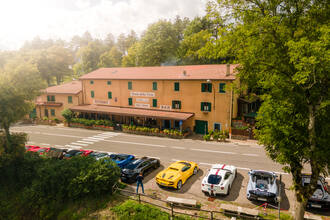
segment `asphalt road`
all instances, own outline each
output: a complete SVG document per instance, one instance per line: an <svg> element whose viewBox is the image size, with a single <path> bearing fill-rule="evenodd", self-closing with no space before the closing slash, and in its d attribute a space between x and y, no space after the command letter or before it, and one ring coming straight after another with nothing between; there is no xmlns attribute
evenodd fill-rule
<svg viewBox="0 0 330 220"><path fill-rule="evenodd" d="M280 165L276 164L267 157L263 148L259 145L246 143L242 144L230 142L223 143L209 142L187 139L173 139L157 137L134 135L117 132L109 132L57 126L31 125L18 125L11 128L11 132L24 132L28 134L28 144L49 147L81 149L89 149L97 151L102 151L114 153L123 153L132 154L138 157L147 156L159 158L161 162L161 167L146 176L144 183L147 192L155 192L165 199L168 196L176 196L207 201L208 197L201 192L201 182L211 165L217 163L221 163L233 165L238 168L238 172L229 196L219 196L216 201L222 200L236 203L244 206L253 208L262 204L259 202L251 202L246 199L246 188L248 181L248 170L253 169L258 169L272 171L279 173L283 172ZM181 190L165 189L160 190L154 179L157 173L166 167L171 163L178 160L186 160L195 162L199 164L200 169L197 175L191 177L184 185ZM282 190L282 199L281 208L285 210L289 210L293 208L294 194L289 188L291 185L291 180L289 175L283 175ZM136 184L133 184L130 189L133 191ZM321 212L317 214L328 215L330 214Z"/></svg>
<svg viewBox="0 0 330 220"><path fill-rule="evenodd" d="M134 135L116 132L109 132L90 130L75 128L60 127L37 125L22 125L11 128L11 132L24 132L28 133L28 144L42 146L64 147L68 148L87 149L117 153L123 153L132 154L138 156L148 156L160 158L160 160L169 162L179 160L185 160L197 162L202 166L209 166L215 163L221 163L233 165L242 170L259 169L280 172L282 172L281 166L276 164L267 157L262 147L257 145L242 145L234 143L225 143L209 142L187 139L173 139L157 137Z"/></svg>

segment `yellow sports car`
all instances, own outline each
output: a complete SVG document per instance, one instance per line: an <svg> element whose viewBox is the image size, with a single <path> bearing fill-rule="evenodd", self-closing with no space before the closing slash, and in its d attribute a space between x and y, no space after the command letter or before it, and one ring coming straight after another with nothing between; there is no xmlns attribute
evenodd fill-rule
<svg viewBox="0 0 330 220"><path fill-rule="evenodd" d="M182 186L187 180L190 176L197 174L198 170L198 166L197 164L193 162L183 161L177 161L164 170L158 173L156 177L156 183L161 186L172 187L177 189L181 189Z"/></svg>

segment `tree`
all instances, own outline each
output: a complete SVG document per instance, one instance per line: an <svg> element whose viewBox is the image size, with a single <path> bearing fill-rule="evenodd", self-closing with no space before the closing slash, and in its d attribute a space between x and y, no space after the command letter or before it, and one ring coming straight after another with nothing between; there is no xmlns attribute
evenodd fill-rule
<svg viewBox="0 0 330 220"><path fill-rule="evenodd" d="M116 46L115 46L111 48L112 49L102 54L99 59L98 67L120 67L122 62L122 56L123 54L118 50Z"/></svg>
<svg viewBox="0 0 330 220"><path fill-rule="evenodd" d="M35 65L31 62L27 62L23 59L15 58L17 59L10 60L5 66L3 71L0 71L0 126L4 133L6 137L6 141L3 147L5 153L10 153L14 151L13 146L17 146L12 141L9 128L14 123L25 117L32 110L33 106L33 102L36 97L39 93L40 89L44 88L45 86L39 76L38 71Z"/></svg>
<svg viewBox="0 0 330 220"><path fill-rule="evenodd" d="M61 113L61 114L65 119L69 126L70 126L70 123L73 117L74 117L74 113L69 109L64 109Z"/></svg>
<svg viewBox="0 0 330 220"><path fill-rule="evenodd" d="M79 61L75 64L73 68L76 75L79 76L97 69L98 67L99 59L101 54L102 54L106 51L106 47L105 46L101 41L97 40L90 42L87 46L81 47L77 53L77 57L79 58Z"/></svg>
<svg viewBox="0 0 330 220"><path fill-rule="evenodd" d="M122 54L127 55L128 51L129 48L138 41L138 38L136 34L132 29L131 32L126 36L124 33L120 34L117 40L117 46L119 50Z"/></svg>
<svg viewBox="0 0 330 220"><path fill-rule="evenodd" d="M330 59L329 45L330 41L330 31L328 23L330 11L326 0L315 1L309 0L300 1L282 0L278 1L254 0L247 1L233 0L219 0L214 10L219 12L219 7L227 7L228 17L227 26L220 26L217 30L217 38L211 39L204 51L205 54L212 58L217 58L225 55L234 56L239 64L239 76L242 82L252 89L260 89L264 92L262 96L263 102L257 116L257 137L260 143L264 144L270 158L283 165L285 171L291 173L296 197L295 212L295 219L303 219L305 208L308 200L315 190L319 174L327 175L330 167L330 153L327 147L330 139L329 129L330 95L329 75ZM309 185L301 186L303 168L309 168L311 173L311 181Z"/></svg>

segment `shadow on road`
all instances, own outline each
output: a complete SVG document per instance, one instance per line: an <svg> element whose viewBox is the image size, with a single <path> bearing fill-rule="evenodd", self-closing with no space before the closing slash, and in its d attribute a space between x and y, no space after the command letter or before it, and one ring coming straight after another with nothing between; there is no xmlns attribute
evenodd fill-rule
<svg viewBox="0 0 330 220"><path fill-rule="evenodd" d="M198 179L204 175L204 171L200 169L199 169L198 173L196 175L192 175L185 183L180 190L175 189L173 188L161 187L163 190L179 194L183 194L187 192Z"/></svg>

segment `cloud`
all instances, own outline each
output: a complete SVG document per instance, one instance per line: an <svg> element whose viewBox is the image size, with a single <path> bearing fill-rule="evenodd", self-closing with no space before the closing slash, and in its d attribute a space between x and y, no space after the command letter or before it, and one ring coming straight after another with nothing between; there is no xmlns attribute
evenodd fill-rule
<svg viewBox="0 0 330 220"><path fill-rule="evenodd" d="M16 48L22 45L25 40L30 40L37 35L43 38L61 38L66 40L70 40L72 36L81 34L88 30L94 37L104 38L109 32L117 36L121 33L127 33L133 29L139 34L146 29L149 24L155 22L159 19L174 19L176 15L192 18L203 15L207 0L106 0L74 0L70 1L64 0L31 0L27 1L17 0L12 0L0 4L0 25L2 28L0 35L0 45L6 45L7 48L12 49Z"/></svg>

